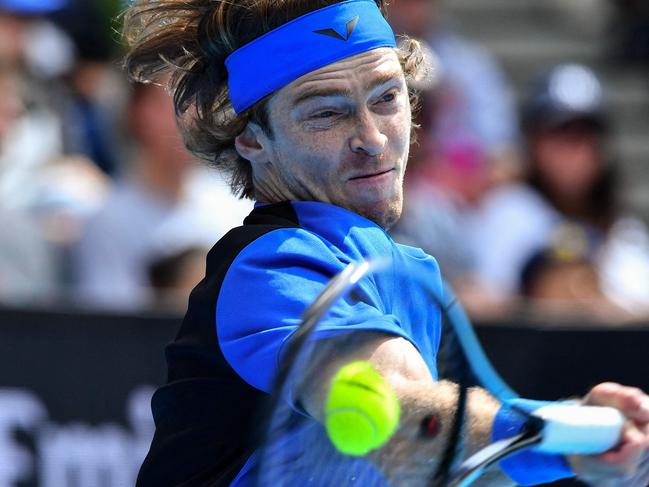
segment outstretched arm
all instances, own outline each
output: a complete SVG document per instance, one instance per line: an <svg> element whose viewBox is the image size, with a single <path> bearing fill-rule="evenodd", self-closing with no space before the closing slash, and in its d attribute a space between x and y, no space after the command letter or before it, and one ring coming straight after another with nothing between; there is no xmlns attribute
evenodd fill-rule
<svg viewBox="0 0 649 487"><path fill-rule="evenodd" d="M350 340L348 334L341 339L331 339L321 345L319 356L313 366L315 380L309 382L309 389L304 392L302 401L309 413L323 423L325 419L324 407L331 379L341 366L356 360L368 360L395 390L401 405L401 420L399 428L388 443L367 457L376 463L395 486L400 485L416 486L428 484L437 467L448 437L458 395L458 385L445 381L434 381L424 361L414 346L405 339L377 333L363 333L363 338ZM474 388L469 391L466 425L463 440L467 456L491 442L491 427L495 415L499 408L499 403L482 389ZM438 434L433 437L421 435L421 425L424 417L435 415L440 426ZM499 471L488 476L489 484L498 486L515 485L504 473Z"/></svg>
<svg viewBox="0 0 649 487"><path fill-rule="evenodd" d="M361 338L350 340L348 335L340 339L330 339L320 344L320 351L310 374L309 387L301 394L301 399L308 412L318 420L324 422L324 406L332 377L341 367L354 360L370 361L395 390L400 402L402 414L400 426L389 442L368 455L368 459L376 463L395 486L402 485L415 486L428 484L437 467L447 440L458 395L458 385L445 381L434 381L424 361L414 346L403 338L370 332L362 334ZM649 397L640 390L606 382L595 387L584 399L585 404L615 407L629 418L619 448L597 456L573 456L569 458L570 465L579 478L597 487L645 487L649 478L648 450L649 446ZM492 426L500 404L484 390L473 387L468 393L467 412L463 436L464 456L468 456L491 443ZM508 486L516 484L499 468L494 468L480 478L480 485ZM421 435L422 419L433 414L438 418L440 426L438 434L433 437Z"/></svg>

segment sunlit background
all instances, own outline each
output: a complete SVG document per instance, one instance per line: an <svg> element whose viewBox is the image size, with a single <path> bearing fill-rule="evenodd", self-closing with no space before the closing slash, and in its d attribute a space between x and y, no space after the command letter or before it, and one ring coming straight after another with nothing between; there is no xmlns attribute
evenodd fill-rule
<svg viewBox="0 0 649 487"><path fill-rule="evenodd" d="M120 12L127 4L120 0L0 0L0 419L0 486L103 487L131 486L153 432L148 403L152 388L164 381L163 345L173 337L192 287L203 277L205 253L226 231L242 222L253 202L232 197L226 180L187 153L177 132L171 99L162 86L129 84L121 70ZM628 345L644 338L649 349L649 255L649 2L644 0L393 0L388 16L396 32L423 40L429 51L433 78L418 81L423 91L417 143L412 148L403 218L391 232L396 240L425 249L435 257L475 320L485 327L550 327L558 339L583 344L588 334L610 330L611 362ZM561 334L557 329L581 330L585 335ZM618 366L622 379L631 366Z"/></svg>

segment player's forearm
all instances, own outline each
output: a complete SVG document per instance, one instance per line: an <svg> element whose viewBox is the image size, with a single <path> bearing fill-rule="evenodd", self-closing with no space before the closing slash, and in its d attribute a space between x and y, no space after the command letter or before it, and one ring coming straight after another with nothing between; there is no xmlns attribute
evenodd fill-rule
<svg viewBox="0 0 649 487"><path fill-rule="evenodd" d="M428 485L440 461L449 436L453 416L457 406L458 386L446 381L438 382L434 381L426 365L414 347L404 339L379 335L356 343L349 353L337 344L335 339L322 346L322 360L316 360L314 380L309 382L310 388L306 393L305 404L309 413L321 422L325 421L324 405L331 378L340 367L354 360L370 361L396 392L401 406L401 419L397 431L385 445L368 455L369 459L379 465L394 485ZM491 442L491 425L499 406L498 402L483 390L475 388L470 391L462 435L463 452L466 457ZM439 431L432 435L422 434L422 421L428 417L438 418ZM502 474L496 474L491 485L514 485L511 481Z"/></svg>
<svg viewBox="0 0 649 487"><path fill-rule="evenodd" d="M393 485L398 486L428 485L440 462L450 434L452 420L457 404L458 386L448 382L397 380L392 379L402 405L402 415L399 429L388 443L369 457L382 468ZM474 388L469 391L466 416L462 434L463 459L491 443L491 425L499 406L498 402L482 389ZM496 467L493 472L482 477L479 485L490 485L505 486L515 484ZM439 428L433 435L422 428L422 420L435 416Z"/></svg>

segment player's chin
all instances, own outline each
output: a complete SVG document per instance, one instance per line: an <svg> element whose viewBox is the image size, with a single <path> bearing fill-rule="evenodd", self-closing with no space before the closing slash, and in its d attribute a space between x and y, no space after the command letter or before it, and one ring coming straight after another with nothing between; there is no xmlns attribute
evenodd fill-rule
<svg viewBox="0 0 649 487"><path fill-rule="evenodd" d="M402 209L402 199L399 195L388 199L383 199L368 201L363 204L358 202L353 211L367 218L387 230L396 224L401 215Z"/></svg>

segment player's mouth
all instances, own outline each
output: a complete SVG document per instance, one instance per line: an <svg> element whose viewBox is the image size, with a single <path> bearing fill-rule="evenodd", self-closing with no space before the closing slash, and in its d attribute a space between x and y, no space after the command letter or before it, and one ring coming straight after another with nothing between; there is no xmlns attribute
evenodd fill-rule
<svg viewBox="0 0 649 487"><path fill-rule="evenodd" d="M397 169L393 167L386 170L373 172L360 175L349 178L350 181L358 181L360 182L365 181L372 181L376 180L377 181L390 176L395 170Z"/></svg>

